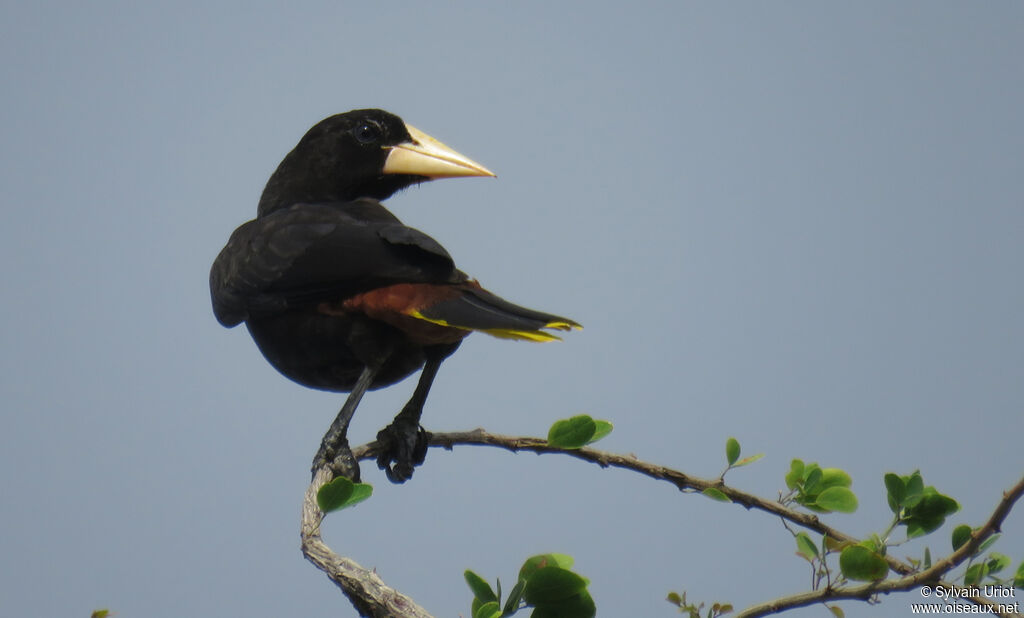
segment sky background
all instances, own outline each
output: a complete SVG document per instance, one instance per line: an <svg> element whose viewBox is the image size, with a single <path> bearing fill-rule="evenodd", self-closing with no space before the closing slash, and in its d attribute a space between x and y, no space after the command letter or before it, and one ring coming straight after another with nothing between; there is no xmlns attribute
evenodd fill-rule
<svg viewBox="0 0 1024 618"><path fill-rule="evenodd" d="M828 523L857 536L883 531L889 523L882 474L920 469L927 483L960 500L964 509L926 542L935 557L947 553L954 524L980 525L1024 469L1024 3L925 2L837 3L540 2L416 3L4 3L0 9L0 185L3 189L0 326L0 616L82 616L106 606L122 617L355 615L347 599L299 554L299 516L310 460L344 396L307 390L280 376L264 361L244 329L221 329L210 312L207 269L235 227L252 217L267 176L309 127L327 115L362 107L383 107L497 172L499 178L432 182L393 197L388 208L445 245L461 268L510 301L576 318L587 327L559 344L520 344L474 335L442 367L423 416L426 428L543 435L554 420L585 412L616 424L600 447L711 478L721 471L728 436L765 459L726 477L736 487L773 498L793 457L849 470L861 505L856 514L827 516ZM674 616L665 593L687 589L691 599L744 606L808 589L810 571L776 518L672 490L672 486L566 458L465 447L432 452L409 484L393 487L370 462L362 470L376 490L373 500L325 520L324 539L439 616L468 615L471 596L461 577L466 567L511 586L522 559L549 550L574 555L603 616ZM350 432L355 444L372 439L409 397L413 381L365 397ZM880 607L843 603L848 616L906 616L917 592L887 596ZM995 549L1024 560L1024 505L1017 505ZM924 542L893 551L920 557ZM819 606L788 615L826 616Z"/></svg>

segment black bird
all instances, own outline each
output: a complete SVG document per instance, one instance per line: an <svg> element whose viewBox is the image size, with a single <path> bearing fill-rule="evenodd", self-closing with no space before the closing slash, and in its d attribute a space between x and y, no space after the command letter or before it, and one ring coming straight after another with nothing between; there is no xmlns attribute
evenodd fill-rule
<svg viewBox="0 0 1024 618"><path fill-rule="evenodd" d="M491 172L387 112L370 108L332 116L313 126L271 175L257 207L257 218L238 227L212 265L210 283L214 315L223 326L232 327L244 321L264 357L285 376L310 388L350 393L314 459L313 470L329 464L334 472L358 481L360 470L349 448L345 432L365 390L386 387L423 368L415 393L390 425L376 436L385 448L377 463L393 482L405 482L425 457L428 436L419 424L424 403L439 366L472 330L520 340L547 341L559 338L543 329L582 328L569 319L516 306L483 289L476 281L457 269L445 249L426 234L404 225L379 202L408 186L434 179L465 176L494 176Z"/></svg>

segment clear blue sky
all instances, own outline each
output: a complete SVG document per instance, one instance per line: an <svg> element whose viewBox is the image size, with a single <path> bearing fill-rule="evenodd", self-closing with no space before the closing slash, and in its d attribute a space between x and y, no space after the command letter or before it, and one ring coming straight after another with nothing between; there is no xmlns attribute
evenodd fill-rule
<svg viewBox="0 0 1024 618"><path fill-rule="evenodd" d="M433 182L390 199L391 210L444 244L463 269L509 300L576 318L587 327L561 344L530 345L474 336L442 368L423 418L427 428L542 435L552 421L583 411L616 423L602 446L704 476L718 475L729 435L765 459L728 477L738 487L774 497L793 456L849 470L862 505L857 513L828 519L853 535L882 531L889 522L881 476L915 470L966 507L950 522L980 525L1005 489L1024 472L1024 123L1024 4L929 2L892 3L291 3L4 3L0 13L3 222L0 226L0 393L4 405L0 444L0 615L85 616L98 606L132 617L355 615L345 598L298 553L299 508L312 455L343 397L306 390L273 372L243 329L225 330L211 316L207 268L235 226L250 218L269 173L309 126L329 114L369 106L386 108L497 172L499 178ZM468 615L467 566L510 586L521 559L544 550L569 553L589 578L601 616L673 616L664 594L685 588L696 599L745 605L805 589L810 579L789 535L773 518L567 459L463 448L434 452L407 486L392 486L369 464L364 475L377 487L373 500L325 521L325 540L441 616ZM351 433L361 443L387 423L412 391L411 381L364 398ZM904 616L916 593L886 597L881 608L846 603L847 616ZM1024 508L1017 508L996 550L1024 559ZM948 551L949 526L927 542L936 556ZM895 552L920 556L922 543Z"/></svg>

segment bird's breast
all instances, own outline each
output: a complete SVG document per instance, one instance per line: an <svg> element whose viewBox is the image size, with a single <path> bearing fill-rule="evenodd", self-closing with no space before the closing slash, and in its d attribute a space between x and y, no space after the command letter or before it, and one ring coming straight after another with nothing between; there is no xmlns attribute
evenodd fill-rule
<svg viewBox="0 0 1024 618"><path fill-rule="evenodd" d="M267 361L285 376L302 385L316 389L344 392L350 391L367 365L377 365L381 368L371 388L380 388L398 382L419 369L425 361L422 345L412 341L395 327L353 312L321 312L319 306L246 321L248 330Z"/></svg>

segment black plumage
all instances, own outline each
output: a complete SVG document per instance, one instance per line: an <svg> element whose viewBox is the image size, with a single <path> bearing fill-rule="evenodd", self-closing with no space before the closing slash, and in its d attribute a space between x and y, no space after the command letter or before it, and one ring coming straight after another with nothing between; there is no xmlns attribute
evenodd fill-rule
<svg viewBox="0 0 1024 618"><path fill-rule="evenodd" d="M450 254L432 238L403 224L379 202L400 189L435 178L493 175L486 169L382 110L357 110L328 118L315 125L283 160L266 185L254 220L239 226L215 261L209 275L213 308L217 321L230 328L244 321L265 358L284 375L307 387L351 393L323 441L313 468L329 463L336 472L357 480L360 473L346 442L347 425L365 390L388 386L424 367L414 395L391 424L377 435L386 448L378 463L395 483L408 479L425 454L426 436L419 424L423 404L440 363L457 348L462 339L475 329L501 337L541 341L557 339L544 329L580 328L573 320L520 307L491 294L455 266Z"/></svg>

